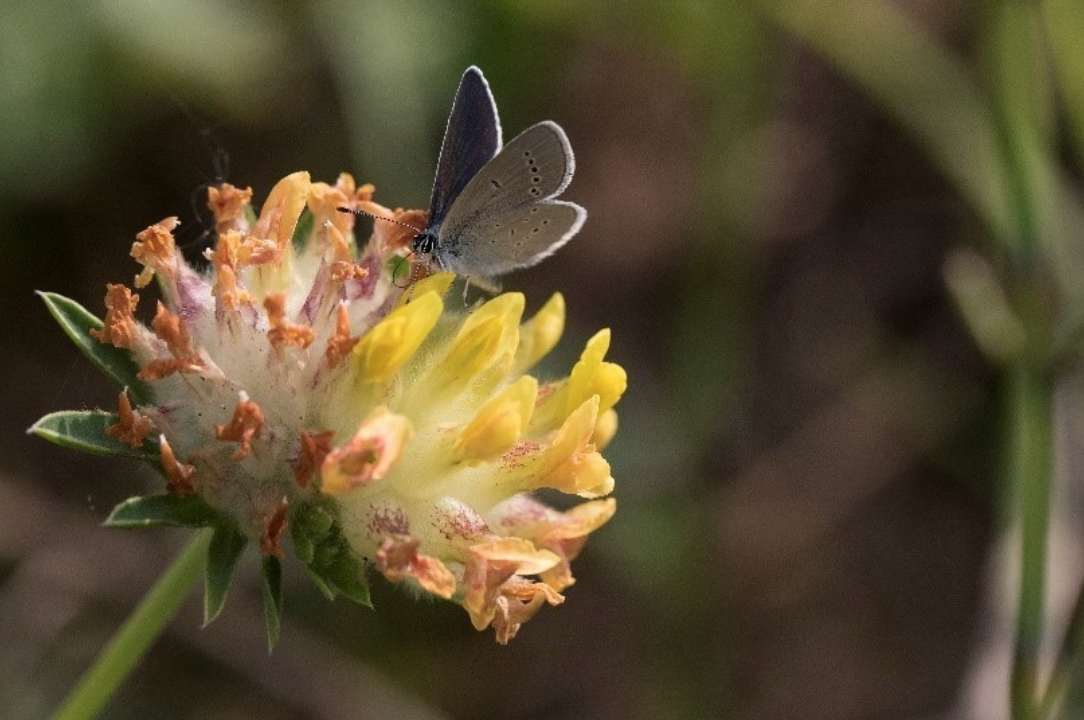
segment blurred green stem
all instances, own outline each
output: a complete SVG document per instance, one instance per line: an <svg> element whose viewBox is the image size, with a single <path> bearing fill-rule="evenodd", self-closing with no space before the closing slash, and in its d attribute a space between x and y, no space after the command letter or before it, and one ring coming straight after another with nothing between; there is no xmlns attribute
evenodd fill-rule
<svg viewBox="0 0 1084 720"><path fill-rule="evenodd" d="M1038 714L1039 720L1053 720L1061 716L1062 702L1077 669L1081 644L1084 640L1084 582L1077 595L1067 627L1065 636L1048 683L1042 696Z"/></svg>
<svg viewBox="0 0 1084 720"><path fill-rule="evenodd" d="M94 663L53 716L51 720L89 720L97 715L169 622L203 571L212 531L205 529L200 531L159 580L96 659Z"/></svg>
<svg viewBox="0 0 1084 720"><path fill-rule="evenodd" d="M1017 628L1011 683L1012 720L1033 720L1038 717L1038 670L1044 617L1045 571L1052 461L1053 383L1049 373L1028 364L1011 369L1009 375L1013 437L1012 484L1018 509L1021 534L1021 578L1017 614Z"/></svg>

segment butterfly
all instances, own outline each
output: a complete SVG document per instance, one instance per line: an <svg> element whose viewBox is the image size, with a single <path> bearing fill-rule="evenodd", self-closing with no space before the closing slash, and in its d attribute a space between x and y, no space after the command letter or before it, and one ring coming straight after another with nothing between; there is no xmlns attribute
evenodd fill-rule
<svg viewBox="0 0 1084 720"><path fill-rule="evenodd" d="M427 226L412 239L412 249L420 258L485 287L488 279L536 264L570 240L581 229L587 214L585 209L574 203L555 199L571 182L575 165L572 149L563 128L551 121L543 121L522 132L502 148L502 134L495 101L481 70L473 65L465 70L457 90L443 139L432 190Z"/></svg>

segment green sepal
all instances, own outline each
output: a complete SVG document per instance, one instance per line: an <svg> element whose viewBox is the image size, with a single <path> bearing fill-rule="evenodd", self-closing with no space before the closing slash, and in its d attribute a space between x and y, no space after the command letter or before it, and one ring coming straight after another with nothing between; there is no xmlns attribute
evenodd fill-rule
<svg viewBox="0 0 1084 720"><path fill-rule="evenodd" d="M306 564L306 568L309 578L321 593L328 600L334 600L337 594L336 590L329 585L320 577Z"/></svg>
<svg viewBox="0 0 1084 720"><path fill-rule="evenodd" d="M100 342L90 335L89 331L102 329L104 323L78 303L59 294L48 292L39 292L49 311L64 331L86 357L100 370L121 385L126 387L137 404L148 404L153 400L153 394L149 386L137 377L140 368L131 354L127 349Z"/></svg>
<svg viewBox="0 0 1084 720"><path fill-rule="evenodd" d="M97 455L132 458L158 465L160 461L158 446L145 440L143 445L134 448L127 443L107 435L105 430L119 421L117 415L102 411L61 411L46 415L29 428L28 432L61 446Z"/></svg>
<svg viewBox="0 0 1084 720"><path fill-rule="evenodd" d="M356 558L343 538L336 531L316 546L312 560L305 564L322 592L330 598L340 594L361 605L371 607L369 587L364 575L361 562Z"/></svg>
<svg viewBox="0 0 1084 720"><path fill-rule="evenodd" d="M117 505L104 523L104 527L123 529L129 529L160 526L187 527L191 528L221 525L225 521L223 515L209 505L199 495L191 494L182 497L167 493L155 495L133 497Z"/></svg>
<svg viewBox="0 0 1084 720"><path fill-rule="evenodd" d="M208 551L205 578L204 609L204 626L210 624L220 613L223 607L231 584L233 571L248 542L247 538L241 533L236 524L223 518L214 528L214 532Z"/></svg>
<svg viewBox="0 0 1084 720"><path fill-rule="evenodd" d="M264 555L262 563L262 592L269 650L273 649L279 638L281 629L282 597L282 571L280 559L273 555Z"/></svg>
<svg viewBox="0 0 1084 720"><path fill-rule="evenodd" d="M321 569L320 578L347 598L365 607L372 607L369 586L361 563L348 548L344 547L327 567Z"/></svg>
<svg viewBox="0 0 1084 720"><path fill-rule="evenodd" d="M365 607L371 607L369 588L363 572L362 564L354 555L331 511L317 505L308 505L298 509L292 517L290 529L296 555L306 566L316 586L331 600L339 593Z"/></svg>

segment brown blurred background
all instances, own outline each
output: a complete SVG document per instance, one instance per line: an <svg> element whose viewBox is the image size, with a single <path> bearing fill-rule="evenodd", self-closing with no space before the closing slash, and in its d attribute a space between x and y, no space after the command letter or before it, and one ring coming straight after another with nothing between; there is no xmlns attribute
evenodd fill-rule
<svg viewBox="0 0 1084 720"><path fill-rule="evenodd" d="M504 280L537 307L556 289L568 299L569 327L550 368L565 369L597 327L613 327L612 357L629 371L631 388L619 407L622 428L607 452L617 482L618 515L588 543L565 606L543 610L507 648L472 630L461 610L375 583L376 612L322 600L297 565L288 564L283 640L269 658L250 562L219 620L201 631L196 596L109 706L108 718L280 719L395 718L998 718L1000 697L981 710L967 696L996 609L994 549L1000 526L1001 411L996 378L954 310L941 273L950 250L983 241L982 224L919 139L819 48L780 26L778 4L753 2L535 3L305 0L285 3L92 1L75 5L15 1L0 7L0 292L7 330L0 335L0 607L0 716L21 720L46 716L176 552L185 534L161 530L127 534L98 527L114 504L159 482L133 465L81 456L23 434L32 421L52 410L113 405L114 391L64 338L32 291L56 290L99 312L106 282L131 279L136 267L126 255L136 232L167 215L179 215L195 256L206 224L201 187L226 180L265 195L277 178L302 168L329 182L342 170L377 185L377 199L391 206L425 207L446 113L462 68L478 63L493 86L507 138L543 117L563 124L576 151L577 175L567 195L591 213L582 234L550 261ZM915 0L893 4L966 65L980 24L971 3Z"/></svg>

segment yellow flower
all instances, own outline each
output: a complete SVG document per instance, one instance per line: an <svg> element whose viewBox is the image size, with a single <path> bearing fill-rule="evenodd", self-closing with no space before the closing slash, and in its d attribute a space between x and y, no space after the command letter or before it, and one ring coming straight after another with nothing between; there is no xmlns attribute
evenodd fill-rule
<svg viewBox="0 0 1084 720"><path fill-rule="evenodd" d="M624 369L604 359L611 339L607 329L593 336L567 379L544 383L526 373L554 348L564 329L565 300L557 293L524 323L525 298L521 293L505 293L470 308L443 299L455 277L439 272L401 288L391 274L406 253L402 232L382 229L363 246L352 237L353 217L336 209L362 207L386 217L425 218L416 211L391 211L372 202L373 188L343 174L332 187L299 171L277 183L256 215L248 208L253 194L227 185L210 192L218 237L205 274L185 263L171 235L177 220L170 217L140 233L131 255L144 266L135 284L141 288L157 275L164 299L150 329L133 318L138 297L119 284L108 286L105 323L87 341L130 360L141 393L121 393L118 418L100 431L128 453L152 452L168 478L164 489L188 503L204 503L216 527L233 527L275 561L283 551L283 532L323 589L365 600L362 562L367 561L385 578L461 604L477 629L493 627L499 642L507 642L541 607L565 601L560 592L574 582L570 564L589 534L613 517L614 499L592 500L563 512L546 506L530 493L545 487L586 498L600 498L614 490L610 467L599 451L617 431L616 403L627 387Z"/></svg>

